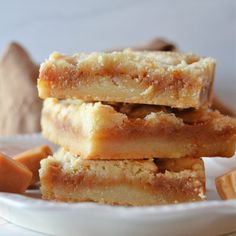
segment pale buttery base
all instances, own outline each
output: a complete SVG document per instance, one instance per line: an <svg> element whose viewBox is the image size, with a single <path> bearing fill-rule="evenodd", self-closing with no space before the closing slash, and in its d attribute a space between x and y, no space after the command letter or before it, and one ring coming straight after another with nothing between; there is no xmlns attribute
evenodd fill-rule
<svg viewBox="0 0 236 236"><path fill-rule="evenodd" d="M187 54L171 52L141 52L125 50L121 52L105 53L93 53L89 54L79 53L72 56L67 56L57 53L53 53L46 62L41 65L38 83L39 96L42 98L53 97L61 99L70 98L76 98L88 101L99 101L120 102L161 105L182 108L187 108L192 107L197 108L210 103L211 98L215 64L215 60L211 58L202 58L192 54Z"/></svg>
<svg viewBox="0 0 236 236"><path fill-rule="evenodd" d="M204 165L201 159L188 158L183 161L179 159L170 159L142 160L138 161L134 160L86 160L76 157L61 149L53 156L41 161L41 165L40 174L42 195L44 199L69 202L78 202L91 201L101 203L124 205L138 206L198 201L205 199L205 180Z"/></svg>
<svg viewBox="0 0 236 236"><path fill-rule="evenodd" d="M87 159L102 159L109 156L109 159L139 159L156 157L161 158L169 158L200 157L205 156L209 157L216 156L229 157L234 155L236 143L236 120L222 115L218 112L205 110L193 111L183 111L171 110L165 107L142 105L127 105L117 104L87 103L80 100L68 100L46 99L44 103L41 122L43 135L51 141L63 147L72 153Z"/></svg>

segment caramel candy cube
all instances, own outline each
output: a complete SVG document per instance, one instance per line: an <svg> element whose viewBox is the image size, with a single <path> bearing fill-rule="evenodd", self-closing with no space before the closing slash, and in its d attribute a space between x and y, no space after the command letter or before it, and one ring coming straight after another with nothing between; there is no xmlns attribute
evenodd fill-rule
<svg viewBox="0 0 236 236"><path fill-rule="evenodd" d="M33 185L39 181L39 177L40 161L45 158L46 158L50 155L52 155L52 152L50 148L46 145L42 145L26 151L14 156L15 161L16 160L27 167L33 174L32 180L31 181L31 185Z"/></svg>
<svg viewBox="0 0 236 236"><path fill-rule="evenodd" d="M221 176L217 177L215 181L216 187L218 193L221 198L221 199L225 200L230 199L236 199L236 167L235 169Z"/></svg>
<svg viewBox="0 0 236 236"><path fill-rule="evenodd" d="M2 192L23 193L24 193L27 188L30 184L32 177L32 172L26 167L20 163L12 159L1 153L0 154L0 191Z"/></svg>

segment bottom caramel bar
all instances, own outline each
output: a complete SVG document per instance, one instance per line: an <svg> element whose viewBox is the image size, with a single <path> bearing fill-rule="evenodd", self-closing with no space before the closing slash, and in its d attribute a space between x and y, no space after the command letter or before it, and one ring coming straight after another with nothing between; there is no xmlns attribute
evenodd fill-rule
<svg viewBox="0 0 236 236"><path fill-rule="evenodd" d="M205 199L205 178L204 165L202 159L186 158L185 160L177 159L161 159L139 160L87 160L76 157L60 148L57 153L41 161L40 177L41 179L41 190L44 199L71 202L79 202L90 201L109 204L138 206L196 201Z"/></svg>

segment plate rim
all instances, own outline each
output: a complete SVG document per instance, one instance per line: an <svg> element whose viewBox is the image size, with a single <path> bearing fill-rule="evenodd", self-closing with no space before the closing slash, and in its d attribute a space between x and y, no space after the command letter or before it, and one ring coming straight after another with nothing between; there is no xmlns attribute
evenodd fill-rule
<svg viewBox="0 0 236 236"><path fill-rule="evenodd" d="M34 198L24 195L9 193L0 192L0 203L6 203L6 204L20 208L29 209L27 208L33 209L42 210L42 207L45 210L69 210L87 209L98 210L102 209L104 212L108 212L113 211L117 214L126 216L130 214L135 214L139 216L146 214L153 215L160 214L168 212L177 213L180 211L188 211L207 209L224 209L228 208L236 213L236 199L226 200L208 200L196 202L183 203L171 204L167 205L149 206L144 206L140 207L136 206L129 207L123 206L117 206L102 204L91 202L72 203L68 203L52 201L48 201L41 199ZM30 134L22 134L11 136L0 136L0 141L17 140L22 140L26 141L28 139L33 140L31 139L39 138L43 139L42 133L34 133ZM28 205L29 202L34 202L35 204ZM0 214L1 217L1 211Z"/></svg>
<svg viewBox="0 0 236 236"><path fill-rule="evenodd" d="M30 209L37 210L46 211L44 210L57 211L70 210L75 211L83 209L96 210L101 210L108 212L114 211L114 213L123 214L147 214L165 213L170 211L173 213L177 213L180 211L187 211L207 209L217 209L219 210L223 208L225 209L228 208L236 213L236 199L226 200L225 201L221 200L200 201L198 202L182 203L166 205L150 206L144 206L140 207L136 206L132 207L120 206L109 205L96 203L92 202L70 203L59 202L53 201L47 201L42 199L32 198L28 196L11 193L0 193L0 201L1 203L20 208L24 208L24 210ZM30 202L32 204L27 204Z"/></svg>

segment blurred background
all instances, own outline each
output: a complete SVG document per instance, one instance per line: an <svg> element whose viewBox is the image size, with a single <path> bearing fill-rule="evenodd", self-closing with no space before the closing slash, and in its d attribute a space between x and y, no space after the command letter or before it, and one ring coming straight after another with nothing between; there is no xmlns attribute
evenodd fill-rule
<svg viewBox="0 0 236 236"><path fill-rule="evenodd" d="M90 51L126 47L140 46L156 37L162 37L167 39L176 44L180 50L213 57L217 59L217 64L215 85L216 93L223 102L236 109L236 0L177 0L122 0L78 1L74 0L60 1L52 0L48 1L44 0L38 1L23 0L19 1L15 0L9 0L0 2L0 51L3 52L5 47L10 41L14 41L18 42L25 47L32 57L35 62L39 63L45 60L52 51L57 51L70 54L79 51Z"/></svg>

